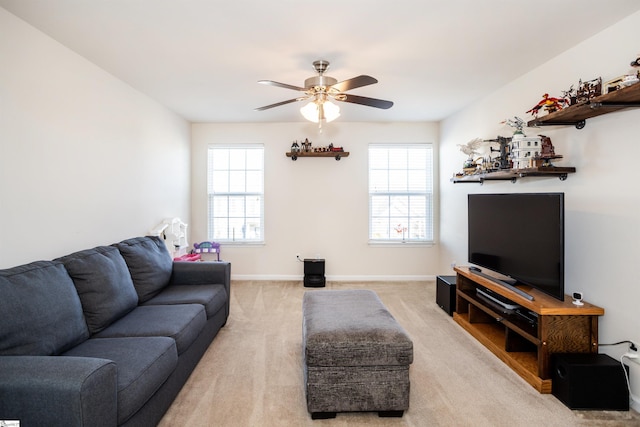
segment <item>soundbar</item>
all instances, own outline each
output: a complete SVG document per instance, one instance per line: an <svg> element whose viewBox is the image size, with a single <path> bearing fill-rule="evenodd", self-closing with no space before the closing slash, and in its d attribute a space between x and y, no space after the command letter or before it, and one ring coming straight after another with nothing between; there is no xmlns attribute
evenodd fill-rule
<svg viewBox="0 0 640 427"><path fill-rule="evenodd" d="M503 308L507 310L515 310L521 307L509 300L500 296L500 295L494 293L487 289L476 288L476 294L488 299L499 305Z"/></svg>
<svg viewBox="0 0 640 427"><path fill-rule="evenodd" d="M526 292L502 280L496 278L490 275L483 272L477 267L470 267L469 269L471 273L479 275L496 283L516 293L529 301L533 301L534 297Z"/></svg>

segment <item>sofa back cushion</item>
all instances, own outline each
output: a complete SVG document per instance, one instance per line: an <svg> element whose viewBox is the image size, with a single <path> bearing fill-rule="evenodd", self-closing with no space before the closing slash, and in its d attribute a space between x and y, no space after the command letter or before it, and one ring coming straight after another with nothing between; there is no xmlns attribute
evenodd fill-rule
<svg viewBox="0 0 640 427"><path fill-rule="evenodd" d="M87 324L90 332L94 334L100 331L135 308L138 303L138 298L128 269L124 259L116 247L109 246L102 246L81 251L60 258L72 279L79 295Z"/></svg>
<svg viewBox="0 0 640 427"><path fill-rule="evenodd" d="M53 261L38 261L32 263L0 271L0 314L2 318L0 322L0 355L29 355L42 356L57 355L84 341L90 336L83 314L81 303L72 281L62 263Z"/></svg>
<svg viewBox="0 0 640 427"><path fill-rule="evenodd" d="M161 239L155 236L148 236L129 239L113 245L118 248L125 260L132 278L140 303L144 303L158 294L162 289L168 285L171 275L173 262L166 247Z"/></svg>

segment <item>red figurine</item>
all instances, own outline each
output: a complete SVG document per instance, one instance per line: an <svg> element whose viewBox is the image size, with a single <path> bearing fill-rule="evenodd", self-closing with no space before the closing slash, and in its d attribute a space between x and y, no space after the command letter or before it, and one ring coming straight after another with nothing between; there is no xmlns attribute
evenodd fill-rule
<svg viewBox="0 0 640 427"><path fill-rule="evenodd" d="M540 109L544 108L544 110L550 113L560 110L567 104L567 100L562 98L550 97L548 93L545 93L542 100L537 103L534 107L525 113L531 113L536 118Z"/></svg>

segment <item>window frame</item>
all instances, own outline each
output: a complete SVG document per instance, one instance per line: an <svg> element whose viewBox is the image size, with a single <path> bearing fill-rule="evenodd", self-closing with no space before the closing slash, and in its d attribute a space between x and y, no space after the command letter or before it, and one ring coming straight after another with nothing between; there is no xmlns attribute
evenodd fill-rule
<svg viewBox="0 0 640 427"><path fill-rule="evenodd" d="M435 243L435 230L434 157L434 143L422 142L420 143L370 143L367 150L368 158L367 172L368 176L368 244L373 245L421 245L430 246ZM372 149L400 149L406 151L407 163L403 169L393 168L388 163L386 168L374 168L372 164ZM406 189L390 189L391 184L387 183L387 188L375 190L372 175L376 171L386 170L388 175L393 170L403 171L406 175ZM395 237L390 234L394 228L391 200L394 197L407 198L408 222L407 227L399 227L403 232L402 236ZM408 153L410 149L426 149L424 169L410 168ZM374 216L374 201L375 197L389 197L389 214L385 216ZM424 238L411 238L412 230L410 224L412 218L424 220ZM377 218L388 218L386 237L374 237L374 223ZM410 171L423 170L425 182L421 184L423 188L411 189ZM410 204L411 198L424 197L424 215L412 215Z"/></svg>
<svg viewBox="0 0 640 427"><path fill-rule="evenodd" d="M258 143L244 143L242 144L210 144L207 149L207 235L209 240L228 245L260 245L265 243L265 200L264 181L265 151L264 144ZM215 150L225 150L229 153L233 150L245 150L245 163L243 169L234 168L230 165L226 168L216 169L214 165ZM231 218L242 219L241 223L246 227L248 218L258 218L260 231L258 238L237 238L235 233L230 228ZM232 181L230 177L226 179L227 191L214 190L213 174L225 172L229 175L233 172L244 172L244 191L231 190ZM215 221L215 196L227 197L226 216L219 216L227 221L226 238L215 233L214 225ZM229 198L244 198L243 216L232 217L229 213ZM260 168L248 168L246 162L246 150L260 150ZM248 181L246 177L249 171L260 171L259 190L247 191ZM246 197L259 197L259 216L251 216L247 214L247 202ZM227 160L230 164L230 155Z"/></svg>

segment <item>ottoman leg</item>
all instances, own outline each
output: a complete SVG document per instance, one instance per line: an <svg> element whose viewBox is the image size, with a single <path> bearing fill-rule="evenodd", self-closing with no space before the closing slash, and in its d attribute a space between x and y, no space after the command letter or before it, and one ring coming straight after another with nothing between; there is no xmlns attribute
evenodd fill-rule
<svg viewBox="0 0 640 427"><path fill-rule="evenodd" d="M320 419L327 419L336 418L336 412L313 412L312 414L311 412L311 417L313 420Z"/></svg>
<svg viewBox="0 0 640 427"><path fill-rule="evenodd" d="M402 410L398 410L396 411L379 411L378 414L379 417L402 417L404 411Z"/></svg>

